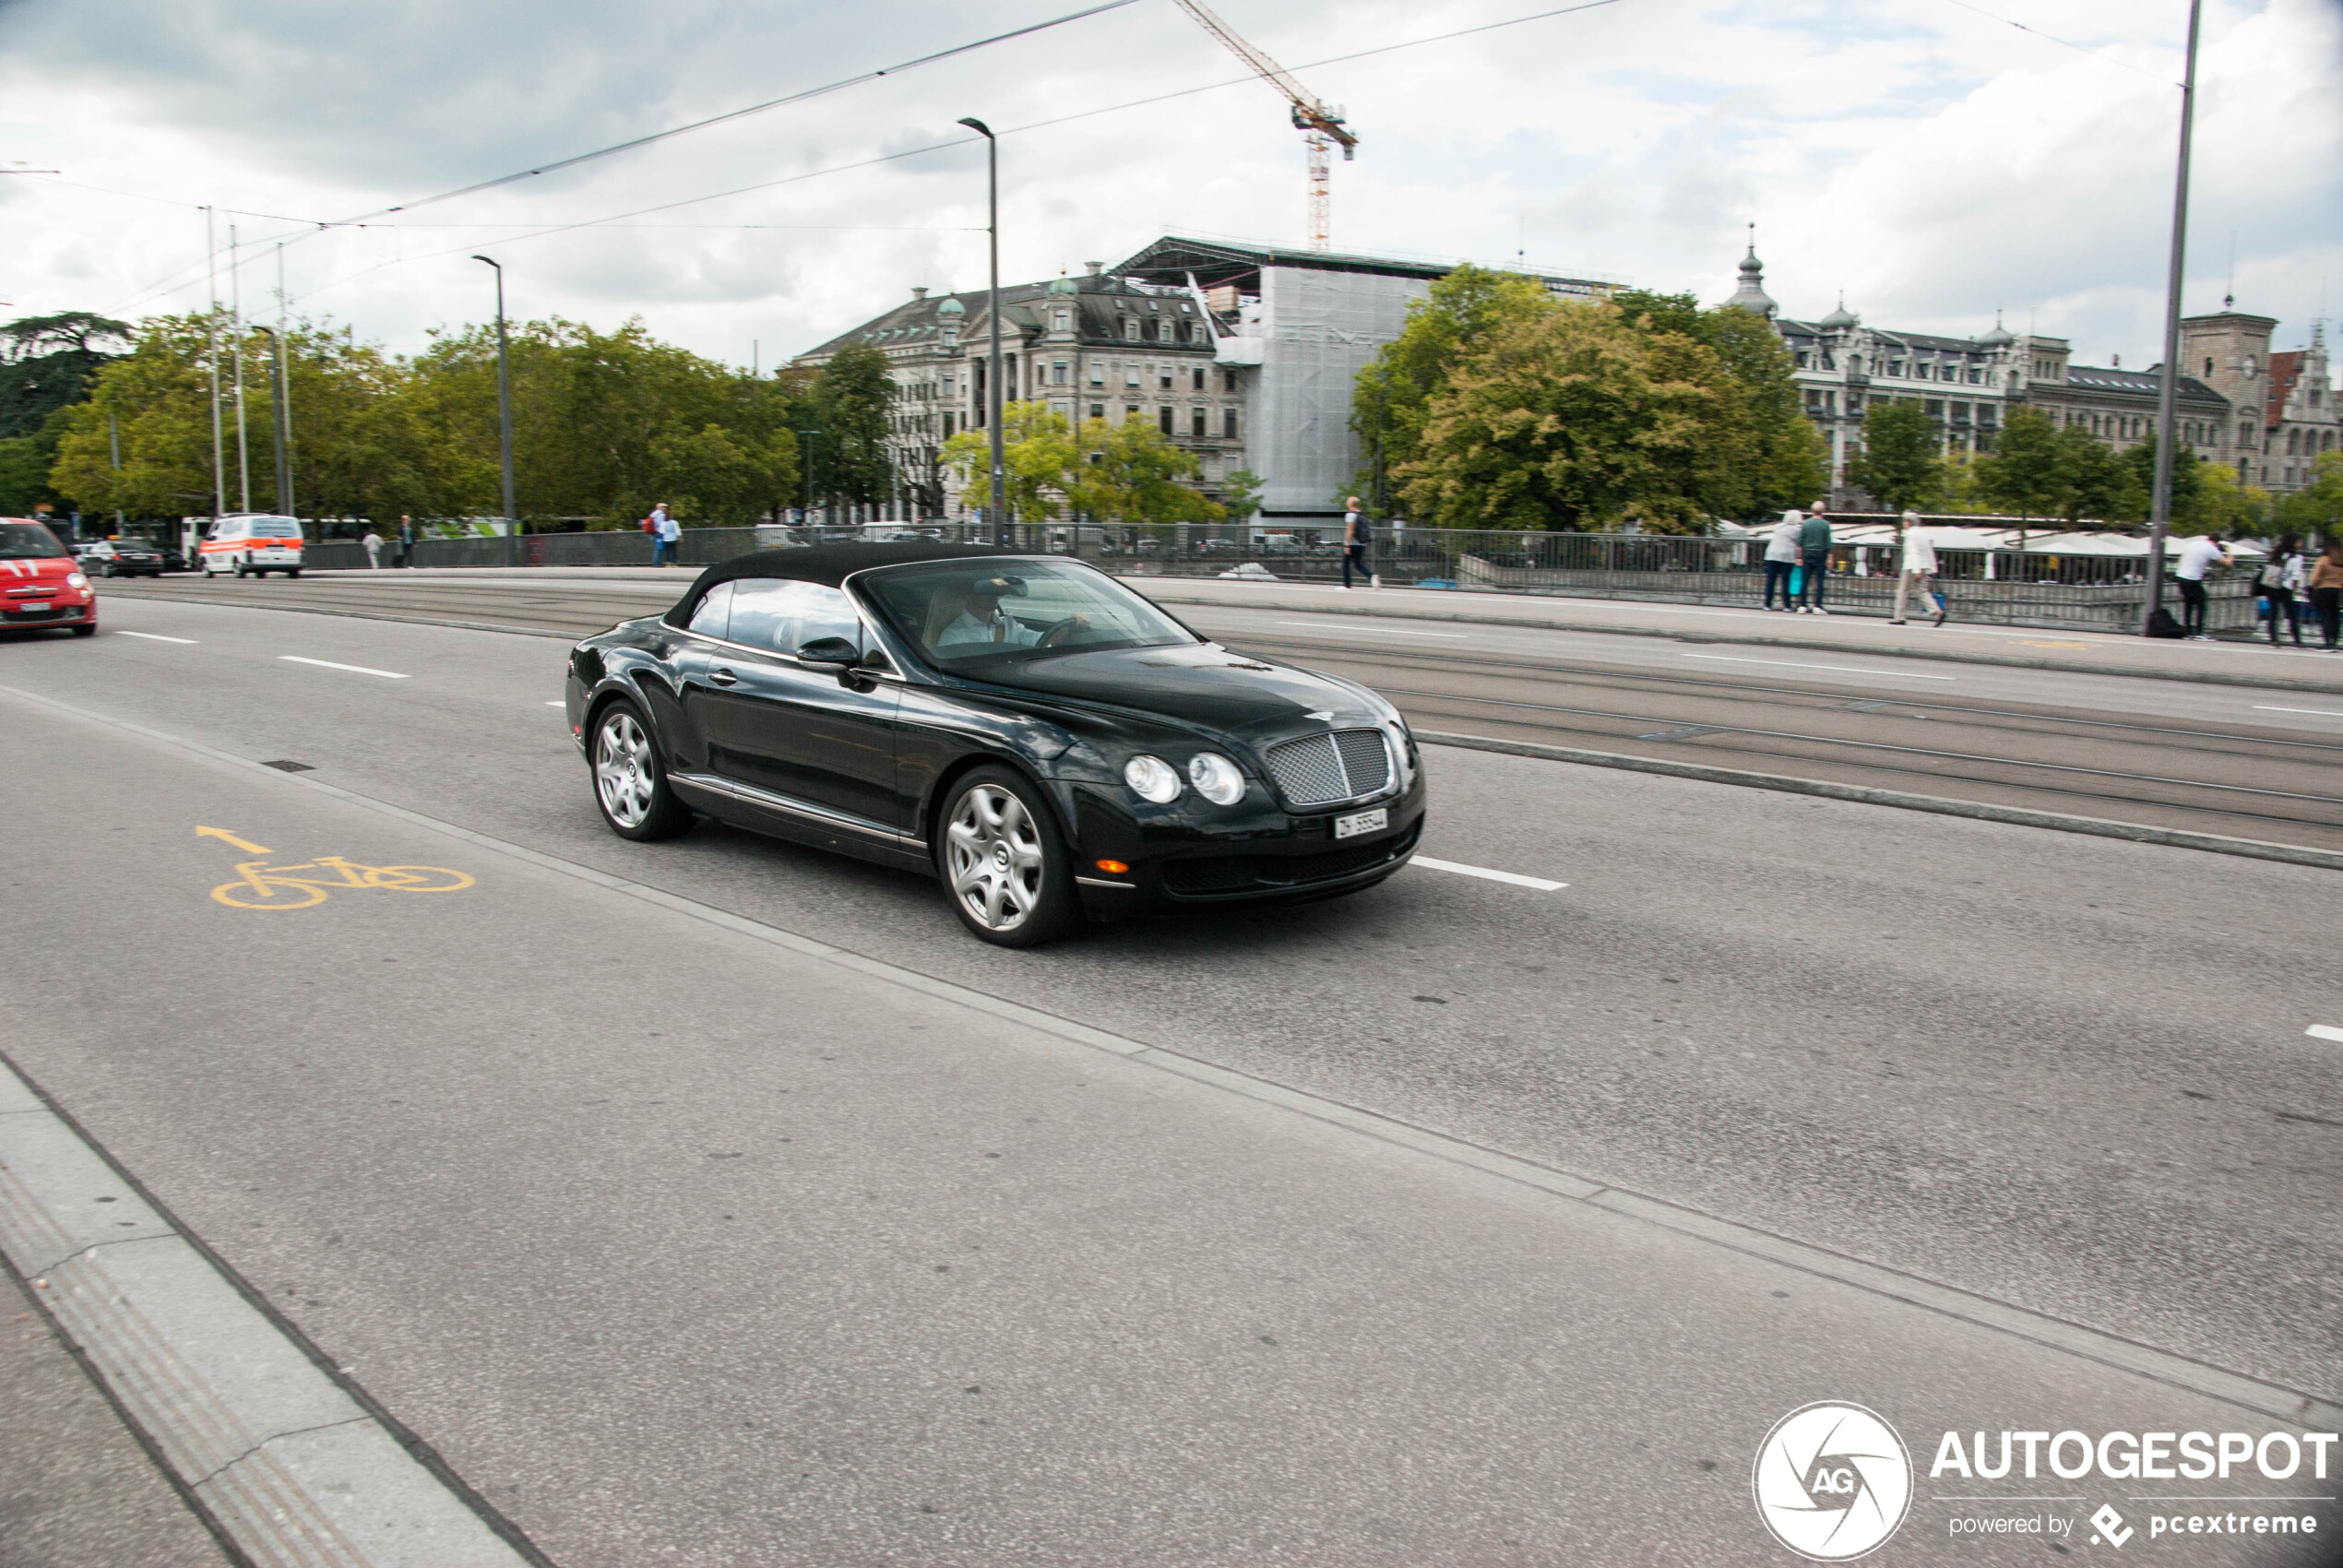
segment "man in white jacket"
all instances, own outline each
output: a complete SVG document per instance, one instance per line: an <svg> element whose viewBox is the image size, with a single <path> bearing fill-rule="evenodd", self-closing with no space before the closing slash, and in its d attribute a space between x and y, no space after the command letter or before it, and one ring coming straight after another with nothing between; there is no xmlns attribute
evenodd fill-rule
<svg viewBox="0 0 2343 1568"><path fill-rule="evenodd" d="M1770 536L1765 556L1764 610L1773 610L1776 587L1779 585L1782 596L1781 609L1786 612L1795 608L1795 601L1790 587L1791 573L1800 562L1799 537L1804 519L1802 512L1794 508L1786 512Z"/></svg>
<svg viewBox="0 0 2343 1568"><path fill-rule="evenodd" d="M1902 540L1900 568L1891 624L1905 624L1908 599L1916 592L1924 613L1933 611L1933 624L1941 627L1946 617L1948 608L1936 598L1937 558L1932 536L1920 526L1917 513L1907 509L1900 519Z"/></svg>

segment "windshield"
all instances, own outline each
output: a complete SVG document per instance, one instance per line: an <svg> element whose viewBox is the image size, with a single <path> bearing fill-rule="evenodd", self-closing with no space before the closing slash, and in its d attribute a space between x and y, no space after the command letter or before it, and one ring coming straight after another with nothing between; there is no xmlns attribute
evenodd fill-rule
<svg viewBox="0 0 2343 1568"><path fill-rule="evenodd" d="M877 609L931 662L956 672L981 673L989 666L1065 651L1193 645L1199 639L1113 579L1079 564L1042 560L974 558L888 569L856 581Z"/></svg>
<svg viewBox="0 0 2343 1568"><path fill-rule="evenodd" d="M35 523L0 522L0 559L22 559L68 556L70 552L46 527Z"/></svg>

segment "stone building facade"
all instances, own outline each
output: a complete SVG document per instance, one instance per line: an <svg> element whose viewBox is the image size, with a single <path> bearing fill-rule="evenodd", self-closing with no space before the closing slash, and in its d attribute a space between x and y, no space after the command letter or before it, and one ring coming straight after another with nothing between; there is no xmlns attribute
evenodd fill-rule
<svg viewBox="0 0 2343 1568"><path fill-rule="evenodd" d="M1086 276L1002 287L1003 401L1043 402L1077 427L1088 419L1148 421L1200 460L1202 490L1217 500L1228 474L1244 469L1248 424L1246 369L1220 362L1218 333L1196 292L1107 273L1094 262ZM887 356L898 389L888 446L900 491L894 515L969 519L985 504L983 476L966 485L940 461L943 446L956 433L985 427L990 324L986 290L935 295L915 287L909 301L796 358L795 365L817 369L848 342L866 342Z"/></svg>
<svg viewBox="0 0 2343 1568"><path fill-rule="evenodd" d="M2269 346L2277 320L2237 312L2227 300L2221 312L2182 319L2182 366L2220 391L2235 410L2226 432L2242 479L2277 493L2291 493L2309 481L2317 455L2343 446L2343 419L2339 421L2322 323L2315 323L2307 349L2272 352Z"/></svg>
<svg viewBox="0 0 2343 1568"><path fill-rule="evenodd" d="M2121 451L2145 439L2155 426L2160 377L2154 372L2073 364L2067 339L2010 332L1999 322L1978 338L1961 339L1868 327L1843 304L1814 322L1785 318L1763 287L1763 270L1753 245L1740 266L1740 287L1727 303L1766 315L1792 353L1806 411L1829 445L1834 505L1858 500L1846 482L1847 463L1861 450L1861 423L1869 406L1884 398L1919 401L1938 425L1947 453L1988 451L2014 408L2035 407L2061 424L2084 426ZM2234 464L2243 449L2231 398L2216 378L2184 374L2179 379L2177 414L2182 439L2205 459ZM2253 317L2265 329L2255 374L2266 361L2267 319ZM2184 352L2183 370L2196 362Z"/></svg>

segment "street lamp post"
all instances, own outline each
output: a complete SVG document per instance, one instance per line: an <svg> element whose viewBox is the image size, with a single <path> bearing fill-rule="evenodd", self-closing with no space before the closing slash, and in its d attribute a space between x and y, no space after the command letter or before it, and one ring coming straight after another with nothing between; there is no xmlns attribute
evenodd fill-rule
<svg viewBox="0 0 2343 1568"><path fill-rule="evenodd" d="M253 329L270 338L272 364L271 434L275 462L277 511L287 516L293 515L291 487L289 436L289 411L285 397L287 379L284 337L278 329L256 323Z"/></svg>
<svg viewBox="0 0 2343 1568"><path fill-rule="evenodd" d="M2148 636L2160 605L2174 468L2180 318L2182 291L2194 84L2202 0L2191 0L2183 80L2173 217L2171 225L2163 362L2160 373L2146 595L2140 633Z"/></svg>
<svg viewBox="0 0 2343 1568"><path fill-rule="evenodd" d="M509 398L508 349L501 264L477 254L472 257L494 268L496 280L497 381L502 477L502 505L507 527L507 553L513 564L521 564L514 476L512 422Z"/></svg>
<svg viewBox="0 0 2343 1568"><path fill-rule="evenodd" d="M990 266L988 293L989 360L985 409L990 434L990 509L994 544L1005 547L1008 544L1005 498L1005 457L1002 422L1002 359L999 281L997 139L983 121L966 116L957 122L973 129L985 137L988 145L988 239Z"/></svg>

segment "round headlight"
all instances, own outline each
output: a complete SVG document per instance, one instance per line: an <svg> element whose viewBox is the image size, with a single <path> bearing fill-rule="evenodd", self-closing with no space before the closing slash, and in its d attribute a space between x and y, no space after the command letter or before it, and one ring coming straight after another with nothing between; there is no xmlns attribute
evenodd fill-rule
<svg viewBox="0 0 2343 1568"><path fill-rule="evenodd" d="M67 585L72 588L77 588L87 586L88 578L79 570L69 573L65 580Z"/></svg>
<svg viewBox="0 0 2343 1568"><path fill-rule="evenodd" d="M1176 798L1182 788L1179 774L1168 764L1154 755L1142 754L1130 759L1124 771L1126 784L1142 798L1155 803L1166 803Z"/></svg>
<svg viewBox="0 0 2343 1568"><path fill-rule="evenodd" d="M1242 799L1245 789L1245 780L1240 769L1227 757L1216 754L1201 753L1193 757L1188 767L1188 777L1200 795L1218 805L1232 805Z"/></svg>

